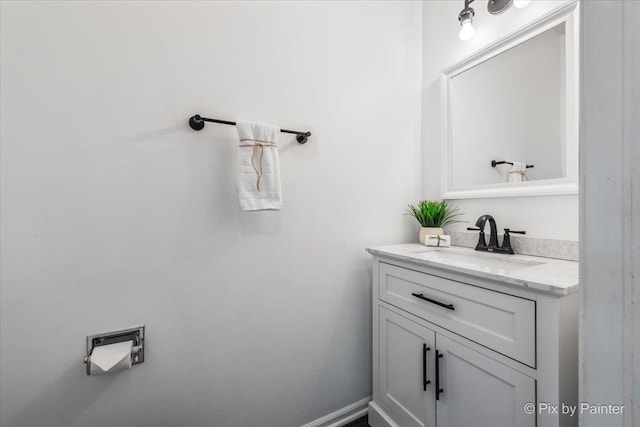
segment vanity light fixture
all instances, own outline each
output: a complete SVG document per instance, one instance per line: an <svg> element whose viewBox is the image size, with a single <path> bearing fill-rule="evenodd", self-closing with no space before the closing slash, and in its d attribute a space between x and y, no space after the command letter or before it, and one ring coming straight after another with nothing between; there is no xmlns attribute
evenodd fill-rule
<svg viewBox="0 0 640 427"><path fill-rule="evenodd" d="M460 13L458 17L461 27L460 31L459 36L462 41L466 41L472 38L474 33L474 29L472 25L473 18L475 15L475 10L468 5L475 0L465 0L465 7Z"/></svg>
<svg viewBox="0 0 640 427"><path fill-rule="evenodd" d="M512 4L515 0L489 0L487 6L488 12L494 15L500 14L506 11Z"/></svg>
<svg viewBox="0 0 640 427"><path fill-rule="evenodd" d="M475 0L465 0L464 5L464 9L459 13L458 20L461 26L459 36L462 41L468 41L474 36L474 29L472 24L475 13L474 9L469 6ZM528 5L532 0L489 0L488 2L487 9L490 14L497 15L502 13L509 9L512 4L517 8L522 8Z"/></svg>
<svg viewBox="0 0 640 427"><path fill-rule="evenodd" d="M523 8L527 6L531 1L532 0L514 0L513 3L514 7L519 8Z"/></svg>

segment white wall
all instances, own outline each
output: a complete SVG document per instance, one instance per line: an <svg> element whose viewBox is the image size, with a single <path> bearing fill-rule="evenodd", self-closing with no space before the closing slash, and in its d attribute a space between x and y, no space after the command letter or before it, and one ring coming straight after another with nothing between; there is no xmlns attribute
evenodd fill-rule
<svg viewBox="0 0 640 427"><path fill-rule="evenodd" d="M370 264L364 246L414 240L416 228L404 213L406 204L420 199L421 41L421 3L417 2L1 2L2 271L1 306L1 426L297 426L370 395ZM285 205L281 212L241 213L235 189L236 129L210 124L201 132L191 131L185 122L194 112L217 118L259 120L314 133L307 145L298 145L291 135L282 135L280 152ZM148 343L145 363L124 373L86 378L82 361L86 334L146 323Z"/></svg>
<svg viewBox="0 0 640 427"><path fill-rule="evenodd" d="M486 2L472 3L476 13L474 20L475 35L471 41L463 42L458 37L460 26L456 18L462 7L462 2L442 0L424 2L423 10L423 164L423 197L432 198L441 198L441 174L440 163L441 155L440 72L453 65L495 41L517 30L526 24L564 4L567 0L535 1L523 9L512 8L501 15L493 16L486 11ZM453 203L460 207L468 224L458 224L451 227L455 230L462 230L474 223L479 216L488 213L495 217L499 227L526 230L529 236L573 240L578 240L578 195L568 196L555 196L457 200Z"/></svg>

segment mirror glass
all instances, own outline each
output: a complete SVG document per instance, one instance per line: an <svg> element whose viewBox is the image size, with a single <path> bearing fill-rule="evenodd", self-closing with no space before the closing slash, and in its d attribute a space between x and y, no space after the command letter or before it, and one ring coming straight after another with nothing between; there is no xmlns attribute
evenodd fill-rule
<svg viewBox="0 0 640 427"><path fill-rule="evenodd" d="M450 189L474 188L495 184L522 186L527 182L563 178L567 177L566 158L565 100L566 52L566 23L561 23L471 67L451 76L449 85L450 131ZM516 163L515 168L507 163L492 165L493 161ZM531 166L522 171L514 170L523 164Z"/></svg>

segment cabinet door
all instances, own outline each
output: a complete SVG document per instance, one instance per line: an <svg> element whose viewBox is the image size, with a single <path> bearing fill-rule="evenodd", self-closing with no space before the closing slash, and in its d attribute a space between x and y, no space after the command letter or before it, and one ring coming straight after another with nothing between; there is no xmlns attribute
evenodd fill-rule
<svg viewBox="0 0 640 427"><path fill-rule="evenodd" d="M524 410L525 403L536 401L535 380L521 373L444 336L437 334L437 352L443 356L438 361L439 386L442 390L436 405L438 427L460 427L464 426L483 427L535 427L536 421L535 414L527 415Z"/></svg>
<svg viewBox="0 0 640 427"><path fill-rule="evenodd" d="M391 411L397 424L402 427L435 427L435 412L434 375L435 332L384 308L379 307L379 370L378 374L380 399L383 405Z"/></svg>

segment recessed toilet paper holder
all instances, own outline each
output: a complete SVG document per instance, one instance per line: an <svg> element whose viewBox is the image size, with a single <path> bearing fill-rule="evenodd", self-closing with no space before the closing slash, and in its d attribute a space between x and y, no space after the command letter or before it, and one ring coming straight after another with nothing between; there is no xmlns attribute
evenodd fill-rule
<svg viewBox="0 0 640 427"><path fill-rule="evenodd" d="M144 325L103 333L87 336L86 346L87 352L84 358L84 362L86 366L86 374L90 375L91 355L95 347L112 344L121 342L132 341L133 345L131 357L132 357L131 364L138 364L144 362L144 351L145 329Z"/></svg>

